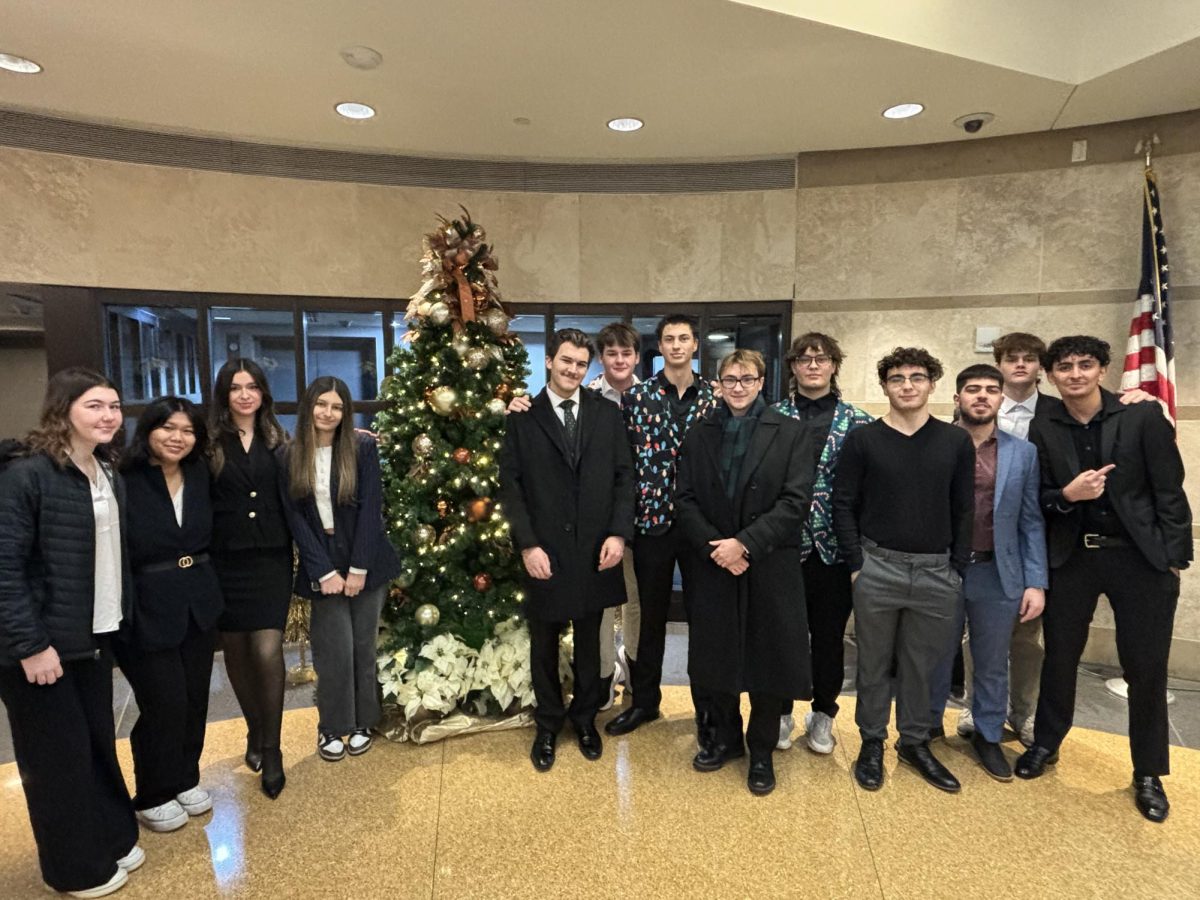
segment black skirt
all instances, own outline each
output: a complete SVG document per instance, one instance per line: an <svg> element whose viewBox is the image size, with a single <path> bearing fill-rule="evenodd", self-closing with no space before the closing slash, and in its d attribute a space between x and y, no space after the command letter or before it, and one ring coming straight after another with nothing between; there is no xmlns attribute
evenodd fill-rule
<svg viewBox="0 0 1200 900"><path fill-rule="evenodd" d="M217 626L221 632L242 632L269 629L282 630L285 626L292 593L293 555L290 547L232 551L212 556L225 601L225 608Z"/></svg>

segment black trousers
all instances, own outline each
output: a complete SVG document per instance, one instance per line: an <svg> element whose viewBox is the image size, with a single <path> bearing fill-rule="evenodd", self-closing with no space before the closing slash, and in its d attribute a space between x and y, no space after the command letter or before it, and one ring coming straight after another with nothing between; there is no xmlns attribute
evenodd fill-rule
<svg viewBox="0 0 1200 900"><path fill-rule="evenodd" d="M745 742L752 760L769 758L775 748L779 735L779 722L780 710L787 701L778 695L753 691L749 693L751 709L749 725L745 733ZM709 709L712 717L713 738L716 743L731 747L741 747L743 742L742 721L740 710L740 693L708 692Z"/></svg>
<svg viewBox="0 0 1200 900"><path fill-rule="evenodd" d="M1057 749L1072 726L1076 691L1077 667L1084 649L1099 593L1108 596L1115 620L1118 657L1128 683L1129 736L1134 773L1141 776L1169 774L1169 726L1167 704L1168 659L1180 581L1174 574L1153 569L1136 548L1079 549L1060 567L1052 571L1043 619L1045 652L1035 724L1035 743L1052 751Z"/></svg>
<svg viewBox="0 0 1200 900"><path fill-rule="evenodd" d="M58 891L82 890L103 884L117 872L116 860L127 854L138 841L138 826L116 755L113 707L111 652L105 639L99 658L63 662L64 676L52 685L29 684L21 666L0 666L0 698L6 706L16 758L44 881Z"/></svg>
<svg viewBox="0 0 1200 900"><path fill-rule="evenodd" d="M835 717L839 709L838 700L844 681L844 641L846 625L853 608L853 599L849 569L845 563L825 565L814 550L802 566L810 640L813 687L812 710Z"/></svg>
<svg viewBox="0 0 1200 900"><path fill-rule="evenodd" d="M657 711L661 702L661 684L666 635L675 566L679 563L684 581L689 579L687 548L682 530L675 524L662 535L637 535L634 546L634 566L641 607L641 617L636 660L631 661L632 705L647 711ZM703 734L709 715L710 693L694 686L691 691L698 726Z"/></svg>
<svg viewBox="0 0 1200 900"><path fill-rule="evenodd" d="M577 730L592 727L600 705L599 647L602 610L588 616L557 622L529 619L531 674L537 706L534 715L539 730L547 730L557 734L561 729L565 719L569 718ZM573 624L574 653L572 667L574 682L573 698L569 708L564 707L562 687L559 675L559 653L560 637L568 624Z"/></svg>
<svg viewBox="0 0 1200 900"><path fill-rule="evenodd" d="M140 713L130 735L136 784L135 809L145 810L165 803L199 784L199 762L204 743L216 633L215 628L202 632L192 620L181 646L160 650L145 650L131 643L115 642L118 664L132 687Z"/></svg>

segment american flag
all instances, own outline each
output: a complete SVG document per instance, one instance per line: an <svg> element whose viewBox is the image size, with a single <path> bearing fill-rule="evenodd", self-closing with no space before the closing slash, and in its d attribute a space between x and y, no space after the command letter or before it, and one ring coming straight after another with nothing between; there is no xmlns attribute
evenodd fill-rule
<svg viewBox="0 0 1200 900"><path fill-rule="evenodd" d="M1163 232L1160 198L1152 170L1145 170L1141 280L1130 329L1121 386L1123 390L1138 388L1158 398L1168 418L1174 426L1176 420L1176 384L1173 335L1169 302L1169 269L1165 236Z"/></svg>

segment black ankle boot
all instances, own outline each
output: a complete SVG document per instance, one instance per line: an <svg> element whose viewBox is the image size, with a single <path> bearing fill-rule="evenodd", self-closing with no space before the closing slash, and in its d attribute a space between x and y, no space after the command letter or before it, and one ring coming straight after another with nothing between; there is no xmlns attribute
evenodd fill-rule
<svg viewBox="0 0 1200 900"><path fill-rule="evenodd" d="M264 794L272 799L276 799L283 789L286 783L286 777L283 770L281 751L277 748L262 748L262 765L261 788Z"/></svg>
<svg viewBox="0 0 1200 900"><path fill-rule="evenodd" d="M244 759L246 766L252 771L257 773L261 771L263 766L263 753L253 738L248 735L246 749Z"/></svg>

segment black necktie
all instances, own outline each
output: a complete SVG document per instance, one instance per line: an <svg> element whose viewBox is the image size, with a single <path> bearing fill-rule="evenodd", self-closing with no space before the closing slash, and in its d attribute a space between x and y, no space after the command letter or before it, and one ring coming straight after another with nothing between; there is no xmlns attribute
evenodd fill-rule
<svg viewBox="0 0 1200 900"><path fill-rule="evenodd" d="M568 446L573 454L577 427L577 420L572 408L575 404L574 400L568 399L561 402L560 407L563 413L563 422L566 440Z"/></svg>

